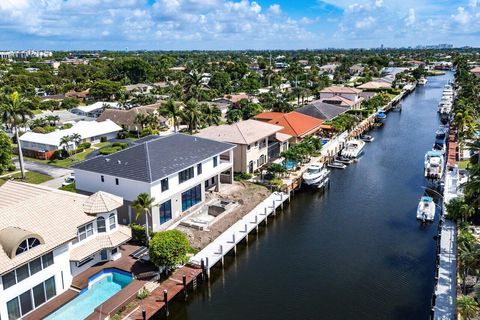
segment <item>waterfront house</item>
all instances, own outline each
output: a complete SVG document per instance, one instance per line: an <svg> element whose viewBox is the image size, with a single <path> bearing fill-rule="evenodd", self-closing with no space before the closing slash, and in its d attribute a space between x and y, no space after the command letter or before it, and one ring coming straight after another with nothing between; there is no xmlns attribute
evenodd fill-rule
<svg viewBox="0 0 480 320"><path fill-rule="evenodd" d="M123 129L110 120L106 120L101 122L89 121L82 121L75 123L70 129L61 129L48 133L42 134L44 133L27 132L20 137L21 145L24 155L41 159L50 159L56 151L62 148L61 141L64 136L70 136L74 134L78 134L82 137L80 143L86 142L95 143L100 142L103 136L106 140L117 138L117 133ZM72 141L68 147L71 149L76 147Z"/></svg>
<svg viewBox="0 0 480 320"><path fill-rule="evenodd" d="M292 136L291 142L294 143L298 142L306 136L313 135L326 128L323 124L324 121L295 111L290 113L272 112L264 112L259 114L254 117L257 120L280 126L284 128L279 132Z"/></svg>
<svg viewBox="0 0 480 320"><path fill-rule="evenodd" d="M351 109L349 106L343 106L335 104L326 103L321 100L315 100L309 104L299 108L294 111L322 120L328 121L333 119L339 115L342 114Z"/></svg>
<svg viewBox="0 0 480 320"><path fill-rule="evenodd" d="M119 108L119 104L114 102L97 102L95 103L90 105L84 106L78 106L70 110L71 113L81 116L91 117L92 118L96 118L107 108Z"/></svg>
<svg viewBox="0 0 480 320"><path fill-rule="evenodd" d="M131 206L131 202L135 200L140 193L144 192L155 198L155 205L152 209L149 226L155 231L163 230L191 211L200 207L204 201L206 191L218 191L222 183L232 184L233 180L233 153L234 145L178 133L157 137L152 137L114 154L96 157L74 165L77 191L89 194L102 190L120 196L124 199L124 205L119 211L119 221L123 224L129 224L133 222L145 223L145 216L136 222L135 213Z"/></svg>
<svg viewBox="0 0 480 320"><path fill-rule="evenodd" d="M252 173L266 164L278 158L281 152L288 149L290 136L280 132L284 127L250 119L229 125L212 126L201 130L196 136L223 142L233 143L236 146L233 153L234 161L234 172Z"/></svg>
<svg viewBox="0 0 480 320"><path fill-rule="evenodd" d="M106 120L110 120L120 126L125 130L132 131L137 131L140 129L139 125L136 121L138 114L157 114L159 122L158 125L160 127L168 127L168 119L158 114L158 108L162 105L159 103L156 104L136 107L128 110L110 109L105 109L102 113L97 119L98 123Z"/></svg>
<svg viewBox="0 0 480 320"><path fill-rule="evenodd" d="M357 87L358 89L367 90L376 90L387 89L392 88L392 83L390 83L386 81L373 80L368 82L367 82Z"/></svg>
<svg viewBox="0 0 480 320"><path fill-rule="evenodd" d="M364 72L365 68L365 67L359 64L355 64L349 68L349 74L353 76L359 76Z"/></svg>
<svg viewBox="0 0 480 320"><path fill-rule="evenodd" d="M150 93L150 92L153 88L152 86L145 84L140 83L138 84L132 84L124 86L125 91L130 94L143 94Z"/></svg>
<svg viewBox="0 0 480 320"><path fill-rule="evenodd" d="M478 66L474 68L469 71L474 74L476 77L480 77L480 66L479 68Z"/></svg>
<svg viewBox="0 0 480 320"><path fill-rule="evenodd" d="M328 74L333 75L338 67L341 66L338 64L327 64L319 67L319 72L322 74Z"/></svg>
<svg viewBox="0 0 480 320"><path fill-rule="evenodd" d="M79 92L75 91L76 90L71 90L65 93L65 95L66 97L75 98L83 101L84 100L89 96L89 89Z"/></svg>
<svg viewBox="0 0 480 320"><path fill-rule="evenodd" d="M118 224L117 209L123 202L122 198L103 192L99 192L89 197L82 195L36 185L7 181L0 189L0 273L1 277L0 300L0 319L14 320L22 318L70 288L73 278L97 263L119 259L122 255L119 246L131 239L131 230L127 227Z"/></svg>
<svg viewBox="0 0 480 320"><path fill-rule="evenodd" d="M334 86L333 86L322 89L320 92L320 99L325 103L340 105L345 107L349 107L353 109L358 109L363 99L360 96L361 90L352 87Z"/></svg>

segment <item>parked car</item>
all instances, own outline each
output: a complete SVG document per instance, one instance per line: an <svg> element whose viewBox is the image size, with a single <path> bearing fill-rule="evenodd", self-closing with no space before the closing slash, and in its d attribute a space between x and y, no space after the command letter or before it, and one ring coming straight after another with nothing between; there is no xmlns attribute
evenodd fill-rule
<svg viewBox="0 0 480 320"><path fill-rule="evenodd" d="M66 178L65 179L63 183L62 182L62 186L65 186L71 184L75 182L75 176L72 174Z"/></svg>

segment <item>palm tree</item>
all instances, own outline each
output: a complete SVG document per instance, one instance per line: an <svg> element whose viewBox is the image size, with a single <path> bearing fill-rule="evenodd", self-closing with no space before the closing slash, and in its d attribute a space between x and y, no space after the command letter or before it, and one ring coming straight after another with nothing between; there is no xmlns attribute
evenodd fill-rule
<svg viewBox="0 0 480 320"><path fill-rule="evenodd" d="M226 115L226 119L228 124L232 124L242 120L242 111L238 109L230 107L227 111Z"/></svg>
<svg viewBox="0 0 480 320"><path fill-rule="evenodd" d="M219 125L221 120L221 113L220 109L215 106L207 104L208 103L204 103L200 105L203 116L204 125L209 126L215 125Z"/></svg>
<svg viewBox="0 0 480 320"><path fill-rule="evenodd" d="M82 140L82 139L81 135L77 133L73 133L70 137L71 140L74 144L74 148L77 149ZM77 154L75 151L75 160L76 158L76 154Z"/></svg>
<svg viewBox="0 0 480 320"><path fill-rule="evenodd" d="M146 230L147 244L150 239L149 228L149 217L151 216L151 212L153 205L154 207L153 203L155 202L155 198L146 193L140 193L137 197L132 203L132 207L136 210L136 219L138 220L141 215L145 215L146 225Z"/></svg>
<svg viewBox="0 0 480 320"><path fill-rule="evenodd" d="M474 299L474 298L469 296L463 295L462 295L457 298L457 309L459 314L466 320L473 319L479 314L479 307L477 303Z"/></svg>
<svg viewBox="0 0 480 320"><path fill-rule="evenodd" d="M185 90L185 94L189 100L193 98L199 100L201 91L207 87L203 81L203 77L201 73L195 70L191 70L187 75L186 81L184 89Z"/></svg>
<svg viewBox="0 0 480 320"><path fill-rule="evenodd" d="M14 132L17 143L18 149L19 161L22 179L25 179L25 175L24 162L22 150L21 146L21 142L19 139L19 126L25 125L29 119L34 115L27 107L28 101L21 97L18 92L15 91L3 99L0 105L0 109L1 115L3 122L10 126Z"/></svg>
<svg viewBox="0 0 480 320"><path fill-rule="evenodd" d="M63 146L63 148L67 154L68 156L69 154L69 145L71 141L72 143L72 137L69 135L64 135L60 140L60 146Z"/></svg>
<svg viewBox="0 0 480 320"><path fill-rule="evenodd" d="M172 119L174 128L174 132L177 132L179 120L181 113L181 111L178 105L171 99L169 99L166 103L159 108L159 112L160 114L169 118Z"/></svg>
<svg viewBox="0 0 480 320"><path fill-rule="evenodd" d="M201 125L202 121L202 113L197 100L193 99L190 99L186 104L183 110L182 111L182 115L181 117L183 121L184 121L188 124L188 128L191 134Z"/></svg>

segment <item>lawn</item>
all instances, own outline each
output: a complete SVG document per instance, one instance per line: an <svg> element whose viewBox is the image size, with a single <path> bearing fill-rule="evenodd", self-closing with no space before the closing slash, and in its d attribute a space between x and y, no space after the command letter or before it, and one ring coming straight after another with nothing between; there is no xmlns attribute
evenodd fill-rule
<svg viewBox="0 0 480 320"><path fill-rule="evenodd" d="M20 181L29 183L34 184L39 184L53 179L53 177L43 174L35 172L26 172L26 177L24 181L20 179L21 175L22 174L18 173L13 174L7 178L7 177L0 178L0 185L3 185L4 183L12 178L16 180L16 181Z"/></svg>
<svg viewBox="0 0 480 320"><path fill-rule="evenodd" d="M102 142L92 145L97 148L100 148L105 147L111 145L111 143L109 142Z"/></svg>
<svg viewBox="0 0 480 320"><path fill-rule="evenodd" d="M59 190L67 191L71 192L76 193L76 187L75 183L70 183L72 184L69 184L65 186L60 187Z"/></svg>
<svg viewBox="0 0 480 320"><path fill-rule="evenodd" d="M66 168L70 167L72 165L84 160L89 154L95 150L96 149L90 148L82 152L65 159L59 160L45 160L27 157L24 158L32 161L59 167Z"/></svg>

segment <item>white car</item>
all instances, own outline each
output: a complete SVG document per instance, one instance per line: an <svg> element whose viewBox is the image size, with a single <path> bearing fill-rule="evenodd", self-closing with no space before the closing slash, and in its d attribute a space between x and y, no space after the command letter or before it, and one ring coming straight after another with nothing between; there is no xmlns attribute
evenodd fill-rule
<svg viewBox="0 0 480 320"><path fill-rule="evenodd" d="M69 176L70 177L65 178L64 183L63 181L62 186L65 186L71 184L75 182L75 177L73 174Z"/></svg>

